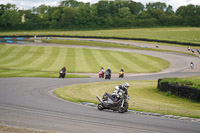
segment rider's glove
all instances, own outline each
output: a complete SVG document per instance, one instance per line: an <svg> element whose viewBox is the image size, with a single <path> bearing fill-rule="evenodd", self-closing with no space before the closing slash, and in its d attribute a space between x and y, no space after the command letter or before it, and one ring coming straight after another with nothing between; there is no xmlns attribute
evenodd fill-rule
<svg viewBox="0 0 200 133"><path fill-rule="evenodd" d="M129 95L128 94L127 96L126 96L129 101L130 99Z"/></svg>

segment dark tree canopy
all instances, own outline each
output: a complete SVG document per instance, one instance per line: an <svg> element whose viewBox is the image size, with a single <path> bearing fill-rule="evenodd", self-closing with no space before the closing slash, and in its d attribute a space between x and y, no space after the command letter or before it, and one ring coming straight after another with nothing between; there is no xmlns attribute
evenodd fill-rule
<svg viewBox="0 0 200 133"><path fill-rule="evenodd" d="M0 5L0 29L10 30L23 29L29 29L27 30L36 29L81 29L79 28L88 29L106 28L141 27L169 26L200 26L200 6L191 4L186 6L180 6L175 12L172 6L165 3L160 2L148 3L144 6L142 3L129 0L101 0L97 3L94 4L79 2L75 0L64 0L59 3L59 6L48 6L44 4L34 8L25 10L21 10L14 5L9 3L5 5L3 4Z"/></svg>

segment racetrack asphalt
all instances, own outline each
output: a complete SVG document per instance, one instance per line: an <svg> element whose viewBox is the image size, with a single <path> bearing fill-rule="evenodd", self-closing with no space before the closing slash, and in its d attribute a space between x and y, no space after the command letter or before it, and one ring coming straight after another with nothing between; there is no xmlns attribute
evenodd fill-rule
<svg viewBox="0 0 200 133"><path fill-rule="evenodd" d="M69 133L103 133L101 132L110 133L199 133L200 129L200 123L175 119L171 119L159 117L140 115L128 112L123 114L111 111L100 111L96 108L86 106L63 100L53 94L53 90L60 87L75 84L94 82L109 82L102 79L98 79L96 76L92 78L82 78L77 79L73 78L67 79L45 78L0 78L0 122L5 125L10 125L10 126L27 128L62 132ZM200 75L197 69L190 71L188 62L192 60L198 63L199 58L183 54L167 52L153 52L149 55L160 57L169 60L171 63L170 67L162 72L151 74L143 74L139 75L135 74L128 76L123 79L113 77L110 81L129 80L149 80L167 77L185 77L197 75ZM145 50L145 54L149 53ZM131 52L137 52L136 50Z"/></svg>

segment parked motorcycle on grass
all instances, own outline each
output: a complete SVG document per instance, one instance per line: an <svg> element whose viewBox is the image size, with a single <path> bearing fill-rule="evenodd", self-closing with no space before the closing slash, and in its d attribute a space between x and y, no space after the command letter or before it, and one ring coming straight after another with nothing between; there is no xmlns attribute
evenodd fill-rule
<svg viewBox="0 0 200 133"><path fill-rule="evenodd" d="M99 103L97 107L100 110L109 109L114 111L118 111L119 113L123 113L128 111L128 100L126 99L129 99L129 96L125 94L122 95L118 100L112 96L112 95L106 92L106 94L105 92L102 99L100 96L96 95L98 96L96 96L99 101Z"/></svg>

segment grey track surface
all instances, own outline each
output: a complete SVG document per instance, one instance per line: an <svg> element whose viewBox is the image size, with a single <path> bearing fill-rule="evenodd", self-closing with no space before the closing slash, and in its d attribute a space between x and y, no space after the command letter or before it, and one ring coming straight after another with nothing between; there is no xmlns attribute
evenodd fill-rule
<svg viewBox="0 0 200 133"><path fill-rule="evenodd" d="M29 128L45 130L66 132L75 133L100 133L104 132L109 133L199 133L200 129L200 125L199 122L194 122L163 118L161 117L147 116L130 113L118 114L120 113L109 111L100 111L95 108L91 107L84 106L79 104L69 102L56 97L53 93L53 90L60 87L74 84L94 82L108 82L101 79L96 78L84 79L65 79L43 78L0 78L0 122L6 125ZM185 72L182 70L189 66L187 63L191 58L198 62L197 58L192 57L181 54L175 54L169 53L165 56L174 55L167 59L173 62L169 69L163 71L163 72L155 74L147 74L131 76L124 78L125 79L112 78L111 81L124 80L147 80L156 79L164 77L186 77L196 75L200 75L200 72ZM176 60L181 60L183 64L179 66ZM157 55L153 53L148 54L155 56ZM164 58L164 56L158 55Z"/></svg>

